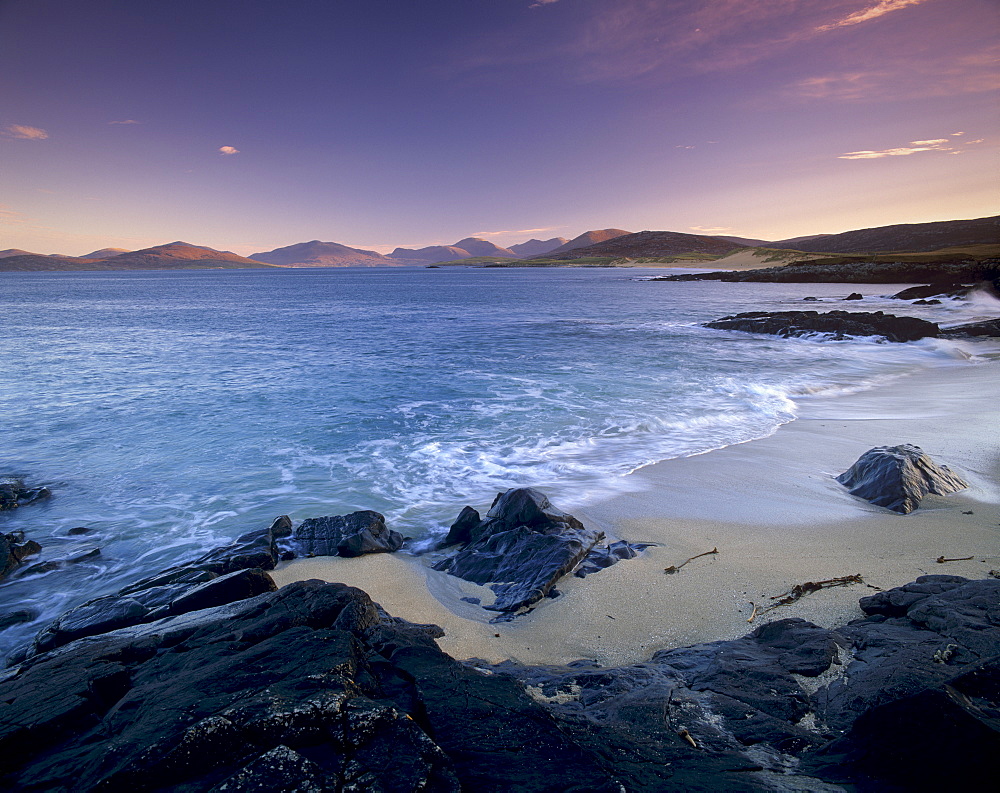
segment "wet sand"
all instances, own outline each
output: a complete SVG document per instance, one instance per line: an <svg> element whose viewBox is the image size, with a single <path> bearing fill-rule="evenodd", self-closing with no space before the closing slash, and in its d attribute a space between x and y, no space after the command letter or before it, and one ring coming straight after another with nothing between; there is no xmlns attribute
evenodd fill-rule
<svg viewBox="0 0 1000 793"><path fill-rule="evenodd" d="M888 589L925 574L955 574L978 579L1000 565L1000 344L989 342L974 346L981 363L962 362L913 374L880 388L851 395L799 399L799 417L769 437L696 456L663 461L629 475L640 489L582 509L556 504L616 538L659 543L641 555L583 579L567 576L557 585L561 595L510 622L490 624L491 613L461 600L461 596L490 600L490 591L428 568L438 556L375 555L356 559L320 558L286 562L273 574L280 586L305 577L339 581L362 588L392 614L416 622L441 624L446 633L439 646L456 658L513 659L528 663L562 663L585 657L607 665L642 661L657 649L736 637L769 620L798 616L829 628L862 615L856 601L873 590L862 584L821 590L748 622L754 604L762 606L797 583L858 574L871 586ZM856 499L833 479L870 447L911 442L967 479L970 489L945 497L930 496L910 515L900 515ZM672 576L663 569L715 547L719 553L697 559ZM935 563L941 557L974 557L970 561ZM484 512L489 503L471 505Z"/></svg>

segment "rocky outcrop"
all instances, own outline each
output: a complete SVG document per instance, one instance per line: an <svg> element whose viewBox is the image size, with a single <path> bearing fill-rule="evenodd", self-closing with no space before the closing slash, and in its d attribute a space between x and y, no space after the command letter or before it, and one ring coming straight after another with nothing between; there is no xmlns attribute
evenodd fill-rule
<svg viewBox="0 0 1000 793"><path fill-rule="evenodd" d="M479 520L477 512L467 506L449 532L448 541L465 543L465 547L453 555L435 564L434 568L478 584L489 586L496 595L495 602L485 608L510 614L530 607L549 593L559 578L573 570L604 537L603 533L589 530L573 516L556 509L542 493L529 488L518 488L499 493L485 519Z"/></svg>
<svg viewBox="0 0 1000 793"><path fill-rule="evenodd" d="M948 338L993 337L1000 337L1000 318L951 327L941 330L941 335Z"/></svg>
<svg viewBox="0 0 1000 793"><path fill-rule="evenodd" d="M891 296L893 299L908 300L917 300L935 297L965 297L973 287L956 282L941 282L933 284L916 286L905 289Z"/></svg>
<svg viewBox="0 0 1000 793"><path fill-rule="evenodd" d="M967 282L990 282L996 290L1000 271L1000 258L978 260L957 258L940 261L871 261L867 256L861 260L827 263L822 260L793 262L784 266L741 271L721 271L705 273L658 276L649 281L678 281L709 280L731 282L825 283L914 284L944 281Z"/></svg>
<svg viewBox="0 0 1000 793"><path fill-rule="evenodd" d="M878 594L875 599L899 604L890 616L861 600L868 617L832 631L792 617L766 624L741 639L662 651L640 665L607 669L583 661L566 667L529 667L508 663L499 667L522 681L574 740L603 753L628 790L694 789L699 790L827 790L820 780L857 786L862 790L927 790L971 786L983 777L982 759L1000 750L1000 728L994 715L1000 703L1000 580L969 581L955 576L924 576L913 584ZM724 760L714 773L707 768L709 759ZM651 780L656 770L667 771L658 783ZM696 757L706 765L688 765Z"/></svg>
<svg viewBox="0 0 1000 793"><path fill-rule="evenodd" d="M0 479L0 510L11 510L40 500L52 496L50 491L47 487L28 488L20 478L3 475Z"/></svg>
<svg viewBox="0 0 1000 793"><path fill-rule="evenodd" d="M850 469L837 477L837 481L846 486L851 494L877 505L904 514L911 512L918 507L922 498L928 494L947 495L967 488L968 484L946 467L937 465L919 447L909 444L896 446L872 448L860 457Z"/></svg>
<svg viewBox="0 0 1000 793"><path fill-rule="evenodd" d="M0 676L0 785L4 790L209 791L357 791L505 793L511 791L824 790L830 781L865 789L968 789L1000 746L995 714L1000 706L1000 580L969 581L958 576L933 576L861 599L865 618L833 631L793 618L766 623L741 639L663 650L644 663L607 669L586 660L555 668L454 661L436 646L437 626L417 626L389 616L357 588L306 580L272 592L265 572L249 563L273 564L259 537L244 535L227 557L217 551L202 557L213 569L176 568L122 590L115 603L103 603L104 625L47 651L39 650ZM534 491L507 491L469 532L470 543L525 527L562 534L586 530ZM137 606L148 608L154 598L168 604L158 619L124 626ZM184 582L182 595L165 591Z"/></svg>
<svg viewBox="0 0 1000 793"><path fill-rule="evenodd" d="M818 334L829 334L835 339L843 339L849 336L881 336L892 342L903 342L938 336L940 332L938 326L934 323L911 317L901 317L881 312L857 312L835 311L821 313L814 311L790 311L786 312L748 312L705 323L704 327L719 329L772 334L784 337Z"/></svg>
<svg viewBox="0 0 1000 793"><path fill-rule="evenodd" d="M15 532L6 534L0 534L0 580L22 565L25 558L38 554L41 550L41 546L36 542L26 539L23 532Z"/></svg>
<svg viewBox="0 0 1000 793"><path fill-rule="evenodd" d="M189 564L168 569L123 588L114 594L98 597L69 610L40 631L31 647L22 654L28 656L46 652L83 637L100 635L114 630L150 623L170 615L176 615L257 595L275 589L273 581L264 571L274 569L279 555L277 541L291 533L291 522L287 516L279 516L269 527L249 532L239 537L233 544L212 550Z"/></svg>
<svg viewBox="0 0 1000 793"><path fill-rule="evenodd" d="M295 529L293 539L301 554L307 556L331 556L354 557L369 553L394 552L402 546L404 539L402 535L386 527L383 515L373 511L359 511L343 516L332 516L306 519Z"/></svg>

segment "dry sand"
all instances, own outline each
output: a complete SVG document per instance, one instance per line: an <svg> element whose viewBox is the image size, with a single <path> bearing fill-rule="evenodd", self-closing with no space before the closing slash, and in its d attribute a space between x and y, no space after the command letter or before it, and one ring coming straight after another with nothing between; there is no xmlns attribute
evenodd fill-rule
<svg viewBox="0 0 1000 793"><path fill-rule="evenodd" d="M661 263L651 262L644 262L636 266L695 269L702 269L711 271L726 270L740 271L776 267L785 265L793 261L808 261L830 255L828 254L802 253L782 256L782 258L768 261L768 257L773 255L769 252L754 248L748 248L739 250L723 258L709 261L702 259L678 259L674 261Z"/></svg>
<svg viewBox="0 0 1000 793"><path fill-rule="evenodd" d="M873 590L858 584L817 592L748 622L753 603L763 605L795 584L859 573L869 585L887 589L923 575L949 573L978 579L1000 564L1000 344L986 342L975 346L988 362L955 364L914 374L878 389L847 396L809 398L799 402L799 418L770 437L692 457L663 461L630 475L643 489L580 510L559 503L589 525L623 539L661 543L637 557L585 578L566 577L557 586L562 594L509 623L488 624L490 613L459 599L472 594L489 603L488 591L428 568L435 556L376 555L356 559L318 558L285 563L273 575L280 585L311 577L362 587L391 613L415 622L434 622L447 631L439 646L456 658L513 659L528 663L562 663L585 657L609 665L642 661L657 649L736 637L769 620L798 616L829 628L862 615L856 601ZM913 443L963 476L972 487L956 495L926 498L917 512L902 516L855 499L833 480L871 446ZM719 554L697 559L672 576L663 569L715 547ZM940 564L934 561L941 556L974 559Z"/></svg>

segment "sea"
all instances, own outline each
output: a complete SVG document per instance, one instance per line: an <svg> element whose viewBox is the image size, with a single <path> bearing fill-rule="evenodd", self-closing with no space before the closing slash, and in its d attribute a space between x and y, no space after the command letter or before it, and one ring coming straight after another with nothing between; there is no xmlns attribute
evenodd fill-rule
<svg viewBox="0 0 1000 793"><path fill-rule="evenodd" d="M0 631L0 656L20 645L63 610L198 555L287 513L294 520L371 509L385 514L388 525L410 538L405 549L418 554L440 538L465 504L485 510L498 492L513 486L535 486L568 512L637 487L629 473L663 459L689 456L767 436L794 419L805 400L843 398L925 368L977 364L984 349L978 341L925 340L898 345L871 339L782 338L702 328L700 323L745 310L893 310L948 325L1000 314L1000 301L985 297L921 307L888 298L901 285L787 284L650 281L664 270L607 268L440 268L0 273L0 420L3 430L0 471L52 489L51 499L0 514L0 532L20 531L43 546L42 553L0 584L0 615L27 609L35 618ZM78 558L98 547L99 555L39 573L30 564ZM841 302L853 290L866 294L862 301Z"/></svg>

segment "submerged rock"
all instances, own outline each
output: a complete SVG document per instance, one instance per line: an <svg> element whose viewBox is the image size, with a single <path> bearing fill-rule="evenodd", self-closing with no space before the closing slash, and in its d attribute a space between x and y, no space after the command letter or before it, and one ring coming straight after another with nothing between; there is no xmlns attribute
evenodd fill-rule
<svg viewBox="0 0 1000 793"><path fill-rule="evenodd" d="M813 311L789 311L785 312L748 312L705 323L704 327L719 329L772 334L784 337L809 335L815 333L827 333L839 340L851 336L881 336L891 342L903 342L938 336L940 331L935 323L912 317L900 317L880 312L858 312L832 311L824 313Z"/></svg>
<svg viewBox="0 0 1000 793"><path fill-rule="evenodd" d="M274 569L278 557L277 540L290 532L291 522L287 516L279 516L269 527L248 532L237 539L235 543L210 551L189 564L171 568L122 588L117 593L96 598L67 611L40 630L31 647L21 653L28 657L49 651L81 638L100 635L114 630L150 623L170 615L176 615L245 599L275 589L275 583L264 571Z"/></svg>
<svg viewBox="0 0 1000 793"><path fill-rule="evenodd" d="M0 534L0 580L22 565L23 560L40 552L42 548L37 542L26 540L23 532L15 532L6 534Z"/></svg>
<svg viewBox="0 0 1000 793"><path fill-rule="evenodd" d="M307 519L295 529L293 539L304 556L331 556L354 557L370 553L394 552L402 546L404 539L402 535L386 527L383 515L373 511L359 511L343 516L331 516Z"/></svg>
<svg viewBox="0 0 1000 793"><path fill-rule="evenodd" d="M950 338L963 338L983 336L994 337L1000 337L1000 318L951 327L953 328L942 329L941 335Z"/></svg>
<svg viewBox="0 0 1000 793"><path fill-rule="evenodd" d="M860 457L849 470L837 477L837 481L846 486L851 494L877 505L905 514L915 510L923 497L929 493L945 495L965 489L969 486L945 466L936 464L918 447L908 443L893 447L875 447Z"/></svg>
<svg viewBox="0 0 1000 793"><path fill-rule="evenodd" d="M452 556L435 564L434 568L481 585L489 585L496 595L494 603L487 609L510 613L529 607L547 595L558 579L572 570L605 535L586 528L574 517L555 508L544 494L529 488L517 488L499 494L485 518L476 522L477 513L467 506L449 532L449 539L466 542L465 547Z"/></svg>
<svg viewBox="0 0 1000 793"><path fill-rule="evenodd" d="M51 492L47 487L28 488L20 478L9 476L0 476L0 510L11 510L51 496Z"/></svg>
<svg viewBox="0 0 1000 793"><path fill-rule="evenodd" d="M940 283L916 286L905 289L891 296L893 299L910 300L926 299L932 297L964 297L974 288L957 282L942 282Z"/></svg>

